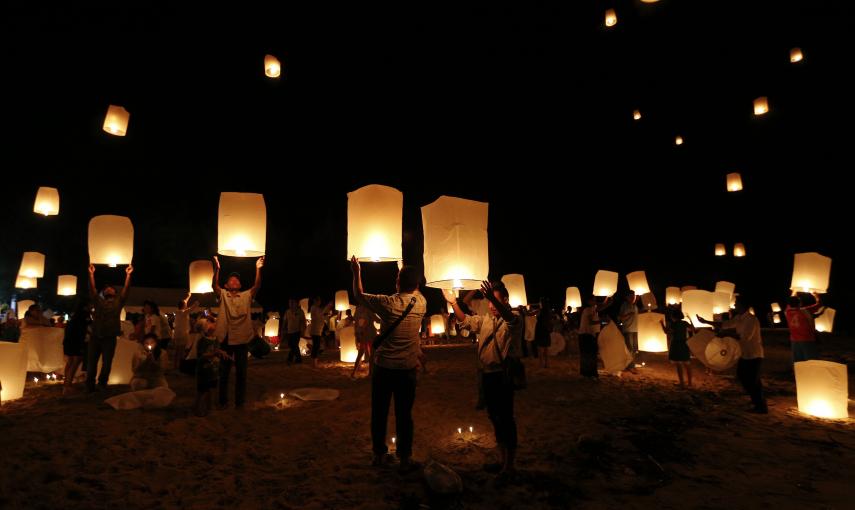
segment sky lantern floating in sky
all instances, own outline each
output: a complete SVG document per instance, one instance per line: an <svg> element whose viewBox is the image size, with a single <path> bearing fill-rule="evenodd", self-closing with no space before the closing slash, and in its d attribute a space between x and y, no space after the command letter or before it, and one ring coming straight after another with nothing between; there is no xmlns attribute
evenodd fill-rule
<svg viewBox="0 0 855 510"><path fill-rule="evenodd" d="M771 309L773 313L779 313L782 311L780 306L778 302L773 302L771 305Z"/></svg>
<svg viewBox="0 0 855 510"><path fill-rule="evenodd" d="M191 293L197 293L201 294L213 292L212 284L214 272L211 260L195 260L189 266L189 288Z"/></svg>
<svg viewBox="0 0 855 510"><path fill-rule="evenodd" d="M790 63L796 63L801 62L804 58L803 52L800 48L796 47L790 50Z"/></svg>
<svg viewBox="0 0 855 510"><path fill-rule="evenodd" d="M273 55L267 54L264 58L264 69L266 77L274 78L278 78L281 74L281 65L279 60Z"/></svg>
<svg viewBox="0 0 855 510"><path fill-rule="evenodd" d="M593 290L594 289L593 295L599 297L608 297L612 296L617 292L618 280L619 274L616 272L605 270L599 270L595 275Z"/></svg>
<svg viewBox="0 0 855 510"><path fill-rule="evenodd" d="M58 278L57 290L57 294L61 296L75 296L77 289L77 276L73 275L59 275Z"/></svg>
<svg viewBox="0 0 855 510"><path fill-rule="evenodd" d="M501 279L509 293L509 303L512 308L515 308L521 306L528 306L525 284L523 275L519 274L506 274Z"/></svg>
<svg viewBox="0 0 855 510"><path fill-rule="evenodd" d="M724 244L722 243L717 243L715 246L715 256L725 256L727 252L726 253L726 248Z"/></svg>
<svg viewBox="0 0 855 510"><path fill-rule="evenodd" d="M810 360L795 363L794 368L796 383L798 408L800 412L813 416L829 419L848 419L848 380L847 365L823 360Z"/></svg>
<svg viewBox="0 0 855 510"><path fill-rule="evenodd" d="M649 293L650 291L645 271L634 271L626 275L629 288L634 291L637 296Z"/></svg>
<svg viewBox="0 0 855 510"><path fill-rule="evenodd" d="M774 313L776 314L773 314L773 324L780 324L781 322L781 318L779 314L778 313Z"/></svg>
<svg viewBox="0 0 855 510"><path fill-rule="evenodd" d="M44 254L37 252L23 252L22 261L20 265L18 274L27 278L41 278L44 276L45 256Z"/></svg>
<svg viewBox="0 0 855 510"><path fill-rule="evenodd" d="M361 262L402 261L402 226L403 194L397 189L385 185L371 184L348 193L347 240L347 259L355 255Z"/></svg>
<svg viewBox="0 0 855 510"><path fill-rule="evenodd" d="M39 187L34 204L34 212L46 216L57 215L59 212L60 199L58 190L56 188L48 187Z"/></svg>
<svg viewBox="0 0 855 510"><path fill-rule="evenodd" d="M642 117L640 110L636 109L633 112L633 119L637 121L641 119Z"/></svg>
<svg viewBox="0 0 855 510"><path fill-rule="evenodd" d="M89 222L88 231L88 240L90 264L106 264L112 267L131 264L133 257L133 250L134 230L130 219L124 216L106 215L94 216Z"/></svg>
<svg viewBox="0 0 855 510"><path fill-rule="evenodd" d="M266 205L262 194L250 193L222 192L220 196L218 212L218 253L226 256L243 257L260 257L265 254L266 246Z"/></svg>
<svg viewBox="0 0 855 510"><path fill-rule="evenodd" d="M768 98L764 96L755 99L753 103L754 115L758 116L766 114L769 111Z"/></svg>
<svg viewBox="0 0 855 510"><path fill-rule="evenodd" d="M737 192L743 189L741 174L737 172L733 172L726 175L726 184L728 192Z"/></svg>
<svg viewBox="0 0 855 510"><path fill-rule="evenodd" d="M831 265L832 259L815 252L803 253L795 254L794 259L794 265L791 283L791 289L800 292L821 293L826 293L829 285Z"/></svg>
<svg viewBox="0 0 855 510"><path fill-rule="evenodd" d="M675 145L679 146L683 144L684 142L684 140L682 136L681 135L677 135L675 138Z"/></svg>
<svg viewBox="0 0 855 510"><path fill-rule="evenodd" d="M127 132L130 113L121 106L109 105L103 125L103 130L108 133L117 136L125 136Z"/></svg>
<svg viewBox="0 0 855 510"><path fill-rule="evenodd" d="M444 289L478 289L483 281L487 280L489 271L488 246L488 203L441 195L434 203L421 207L424 237L424 267L427 286Z"/></svg>
<svg viewBox="0 0 855 510"><path fill-rule="evenodd" d="M349 297L347 290L340 290L335 293L335 310L339 312L344 312L350 308Z"/></svg>
<svg viewBox="0 0 855 510"><path fill-rule="evenodd" d="M745 247L743 243L735 243L734 248L734 257L745 257L746 255L746 251Z"/></svg>
<svg viewBox="0 0 855 510"><path fill-rule="evenodd" d="M605 18L604 22L606 27L612 27L616 25L618 20L617 15L615 9L607 9L605 12Z"/></svg>
<svg viewBox="0 0 855 510"><path fill-rule="evenodd" d="M834 308L826 307L821 315L815 319L815 328L817 332L824 332L829 333L833 332L833 324L836 311Z"/></svg>
<svg viewBox="0 0 855 510"><path fill-rule="evenodd" d="M565 294L565 307L570 309L574 311L582 306L581 294L579 289L576 287L567 287Z"/></svg>
<svg viewBox="0 0 855 510"><path fill-rule="evenodd" d="M445 333L445 319L441 314L431 315L430 324L430 331L432 336L437 336Z"/></svg>
<svg viewBox="0 0 855 510"><path fill-rule="evenodd" d="M29 278L25 276L21 275L17 275L15 283L15 288L20 289L31 289L37 287L37 278Z"/></svg>
<svg viewBox="0 0 855 510"><path fill-rule="evenodd" d="M671 286L666 288L666 303L669 305L675 305L681 303L682 299L682 292L680 288Z"/></svg>

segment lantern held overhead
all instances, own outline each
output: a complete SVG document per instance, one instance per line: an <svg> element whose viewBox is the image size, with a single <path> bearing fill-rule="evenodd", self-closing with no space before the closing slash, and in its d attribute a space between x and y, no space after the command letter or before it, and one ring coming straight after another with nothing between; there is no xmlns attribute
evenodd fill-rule
<svg viewBox="0 0 855 510"><path fill-rule="evenodd" d="M805 292L826 293L829 285L831 265L832 259L815 252L794 254L794 266L791 284L791 290Z"/></svg>
<svg viewBox="0 0 855 510"><path fill-rule="evenodd" d="M48 187L39 187L34 204L34 212L44 215L44 216L57 215L59 212L60 199L58 190L56 188Z"/></svg>
<svg viewBox="0 0 855 510"><path fill-rule="evenodd" d="M384 261L402 261L402 226L403 194L397 189L382 185L372 184L348 193L347 240L347 257L356 256L358 260L375 262Z"/></svg>
<svg viewBox="0 0 855 510"><path fill-rule="evenodd" d="M421 208L424 234L424 264L427 286L445 289L479 289L482 281L488 278L489 269L488 248L488 204L449 196L442 196L434 202Z"/></svg>
<svg viewBox="0 0 855 510"><path fill-rule="evenodd" d="M504 283L509 294L509 303L512 308L528 305L523 274L507 274L500 279Z"/></svg>
<svg viewBox="0 0 855 510"><path fill-rule="evenodd" d="M212 286L214 271L212 262L209 260L195 260L189 266L189 288L191 293L197 293L201 294L214 292Z"/></svg>
<svg viewBox="0 0 855 510"><path fill-rule="evenodd" d="M259 257L265 255L266 245L266 205L262 194L250 193L222 192L220 196L218 212L218 254L237 257Z"/></svg>
<svg viewBox="0 0 855 510"><path fill-rule="evenodd" d="M88 231L88 243L90 260L90 264L106 264L112 267L131 264L133 256L134 229L130 219L124 216L106 215L94 216L89 222Z"/></svg>

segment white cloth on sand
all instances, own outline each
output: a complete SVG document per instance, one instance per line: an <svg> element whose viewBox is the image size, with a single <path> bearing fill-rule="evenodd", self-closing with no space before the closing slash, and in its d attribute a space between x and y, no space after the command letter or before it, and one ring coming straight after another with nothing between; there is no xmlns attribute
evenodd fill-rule
<svg viewBox="0 0 855 510"><path fill-rule="evenodd" d="M617 374L625 370L633 359L626 347L623 335L613 321L611 321L602 330L597 337L600 356L603 360L605 372Z"/></svg>
<svg viewBox="0 0 855 510"><path fill-rule="evenodd" d="M171 404L176 395L172 390L167 387L160 387L153 389L136 391L120 394L105 400L106 403L117 410L128 410L140 408L148 409L165 407Z"/></svg>

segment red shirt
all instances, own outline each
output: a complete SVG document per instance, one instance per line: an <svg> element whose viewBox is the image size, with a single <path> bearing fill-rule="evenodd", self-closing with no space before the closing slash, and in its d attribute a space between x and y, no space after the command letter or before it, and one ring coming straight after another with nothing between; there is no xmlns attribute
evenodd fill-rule
<svg viewBox="0 0 855 510"><path fill-rule="evenodd" d="M812 313L820 305L811 305L813 306L802 308L788 306L785 313L790 333L790 338L791 342L800 342L815 341L815 325Z"/></svg>

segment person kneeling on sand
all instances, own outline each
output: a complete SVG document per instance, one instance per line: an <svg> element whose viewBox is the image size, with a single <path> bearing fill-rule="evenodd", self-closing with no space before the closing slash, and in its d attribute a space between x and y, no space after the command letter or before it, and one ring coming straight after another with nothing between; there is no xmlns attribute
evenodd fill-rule
<svg viewBox="0 0 855 510"><path fill-rule="evenodd" d="M143 352L136 355L133 360L133 376L130 382L131 389L134 391L152 389L159 387L168 387L160 362L156 359L154 351L158 343L158 339L156 334L151 333L144 336L143 347Z"/></svg>

